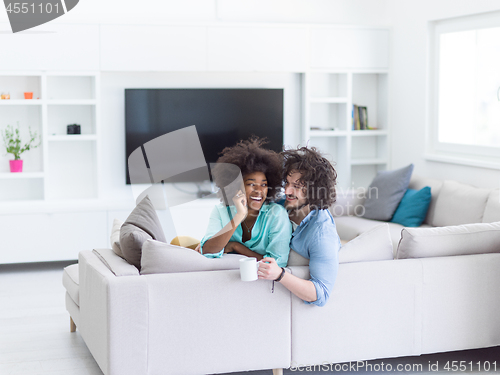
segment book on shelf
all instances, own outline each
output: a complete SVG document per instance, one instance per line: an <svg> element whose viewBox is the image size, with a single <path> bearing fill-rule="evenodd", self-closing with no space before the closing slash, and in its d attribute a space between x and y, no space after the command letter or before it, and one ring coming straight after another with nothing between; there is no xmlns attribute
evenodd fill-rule
<svg viewBox="0 0 500 375"><path fill-rule="evenodd" d="M369 127L368 122L367 106L363 106L353 105L352 116L352 130L375 130L376 128Z"/></svg>

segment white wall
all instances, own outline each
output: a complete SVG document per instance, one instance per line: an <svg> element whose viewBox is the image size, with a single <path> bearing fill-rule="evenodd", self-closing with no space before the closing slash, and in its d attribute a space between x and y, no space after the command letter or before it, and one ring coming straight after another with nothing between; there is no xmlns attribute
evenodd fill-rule
<svg viewBox="0 0 500 375"><path fill-rule="evenodd" d="M91 22L106 23L110 22L121 23L160 23L176 21L184 21L245 22L281 22L324 23L366 25L386 25L390 22L387 4L390 0L144 0L139 2L131 0L82 0L72 11L54 22Z"/></svg>
<svg viewBox="0 0 500 375"><path fill-rule="evenodd" d="M428 36L427 31L429 21L500 10L500 2L493 0L478 0L474 1L462 0L392 0L388 5L392 15L393 24L390 97L392 132L392 148L391 156L393 168L397 168L413 162L415 166L414 173L440 179L451 179L483 187L500 187L500 171L425 160L423 156L425 147L427 66L428 51L427 40Z"/></svg>
<svg viewBox="0 0 500 375"><path fill-rule="evenodd" d="M284 144L290 146L296 146L300 141L300 120L301 116L300 91L300 74L285 73L148 73L121 72L117 73L105 72L101 74L102 112L102 153L103 157L102 166L103 175L101 176L102 198L106 200L129 200L133 197L130 187L125 185L125 151L124 88L284 88Z"/></svg>

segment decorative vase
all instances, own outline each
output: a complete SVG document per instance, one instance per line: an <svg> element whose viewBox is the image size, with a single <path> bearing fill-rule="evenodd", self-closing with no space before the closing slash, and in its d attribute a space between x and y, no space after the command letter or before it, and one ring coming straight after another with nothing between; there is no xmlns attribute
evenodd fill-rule
<svg viewBox="0 0 500 375"><path fill-rule="evenodd" d="M10 165L10 171L14 173L18 172L22 172L23 160L11 160L9 161Z"/></svg>

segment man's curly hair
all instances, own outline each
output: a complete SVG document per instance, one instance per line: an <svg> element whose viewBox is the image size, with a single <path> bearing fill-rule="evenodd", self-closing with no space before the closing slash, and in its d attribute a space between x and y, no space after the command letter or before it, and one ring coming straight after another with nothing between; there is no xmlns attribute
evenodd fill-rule
<svg viewBox="0 0 500 375"><path fill-rule="evenodd" d="M335 169L329 161L321 155L319 151L314 147L310 148L302 147L295 150L286 150L281 153L284 167L282 177L285 182L289 175L295 172L300 172L302 175L299 181L303 184L306 191L306 196L311 209L326 209L332 205L336 200L336 192L335 188L337 176Z"/></svg>
<svg viewBox="0 0 500 375"><path fill-rule="evenodd" d="M227 173L228 169L223 167L217 169L219 163L224 163L236 165L240 169L243 178L247 175L256 172L261 172L265 174L267 180L268 190L266 201L274 201L276 193L279 192L282 185L281 174L281 161L278 153L261 147L269 142L265 139L253 136L249 139L240 141L234 146L224 148L212 172L216 185L220 188L227 186L234 178L231 173ZM236 192L228 192L229 195L234 195Z"/></svg>

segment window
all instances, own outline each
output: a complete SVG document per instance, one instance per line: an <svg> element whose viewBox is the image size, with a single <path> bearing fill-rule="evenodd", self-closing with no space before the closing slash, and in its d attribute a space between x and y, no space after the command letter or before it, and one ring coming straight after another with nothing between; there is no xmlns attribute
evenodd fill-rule
<svg viewBox="0 0 500 375"><path fill-rule="evenodd" d="M468 160L470 164L486 166L500 169L500 14L492 13L485 15L481 15L434 22L431 26L431 55L430 88L428 150L431 155L455 160L455 162Z"/></svg>

